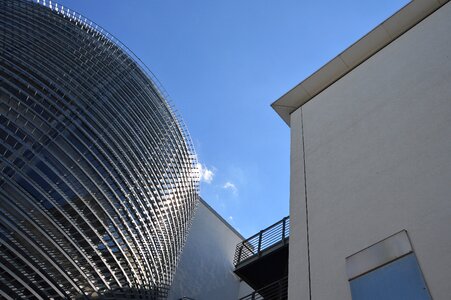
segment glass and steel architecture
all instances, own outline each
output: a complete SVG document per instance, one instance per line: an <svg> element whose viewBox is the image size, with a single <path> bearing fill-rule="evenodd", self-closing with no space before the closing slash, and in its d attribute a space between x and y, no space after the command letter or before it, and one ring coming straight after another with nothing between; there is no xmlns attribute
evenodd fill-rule
<svg viewBox="0 0 451 300"><path fill-rule="evenodd" d="M125 298L156 299L165 298L197 203L198 179L195 156L186 131L165 98L165 94L149 71L127 48L93 23L66 9L48 1L0 0L0 298L12 299L87 298Z"/></svg>

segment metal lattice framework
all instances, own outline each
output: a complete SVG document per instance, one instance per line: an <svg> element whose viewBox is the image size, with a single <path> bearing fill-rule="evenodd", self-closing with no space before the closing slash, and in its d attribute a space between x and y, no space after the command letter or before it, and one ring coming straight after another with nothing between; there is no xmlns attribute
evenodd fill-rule
<svg viewBox="0 0 451 300"><path fill-rule="evenodd" d="M165 94L153 76L129 50L110 35L77 14L48 1L0 0L0 298L34 298L38 299L83 297L160 299L166 296L197 203L198 181L196 158L185 128L165 99Z"/></svg>

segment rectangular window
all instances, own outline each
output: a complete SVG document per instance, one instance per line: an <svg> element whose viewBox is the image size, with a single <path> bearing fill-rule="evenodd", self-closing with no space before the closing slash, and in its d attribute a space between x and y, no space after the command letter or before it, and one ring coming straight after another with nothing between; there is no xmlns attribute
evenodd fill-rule
<svg viewBox="0 0 451 300"><path fill-rule="evenodd" d="M432 299L429 293L416 257L413 251L406 231L402 231L359 252L347 258L346 262L352 297L353 300L397 300L401 299L416 300L430 300Z"/></svg>
<svg viewBox="0 0 451 300"><path fill-rule="evenodd" d="M388 300L397 300L401 299L418 300L431 300L430 296L425 283L420 269L414 253L411 253L405 256L356 278L350 281L351 291L353 300L377 300L381 299Z"/></svg>

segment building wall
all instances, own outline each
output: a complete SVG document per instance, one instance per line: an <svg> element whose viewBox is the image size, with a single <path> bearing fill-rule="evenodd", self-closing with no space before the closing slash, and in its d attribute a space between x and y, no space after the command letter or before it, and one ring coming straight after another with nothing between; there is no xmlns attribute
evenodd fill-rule
<svg viewBox="0 0 451 300"><path fill-rule="evenodd" d="M451 4L448 3L307 103L291 115L292 138L291 181L291 218L289 299L352 299L346 273L345 258L403 229L407 230L426 282L434 299L449 299L451 287L448 282L451 275L451 237L448 232L451 227L451 159L451 22Z"/></svg>
<svg viewBox="0 0 451 300"><path fill-rule="evenodd" d="M243 237L237 232L210 207L201 199L198 208L180 260L170 292L169 299L173 300L177 300L183 297L188 297L197 300L223 300L238 299L239 295L244 296L252 292L244 282L240 282L239 278L233 273L234 268L233 259L236 245L243 240Z"/></svg>

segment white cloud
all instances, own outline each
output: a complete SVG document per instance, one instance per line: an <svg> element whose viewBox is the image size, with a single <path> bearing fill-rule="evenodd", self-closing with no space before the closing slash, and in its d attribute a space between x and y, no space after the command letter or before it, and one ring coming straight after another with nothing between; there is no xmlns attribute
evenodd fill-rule
<svg viewBox="0 0 451 300"><path fill-rule="evenodd" d="M233 216L229 216L228 218L231 223L233 220Z"/></svg>
<svg viewBox="0 0 451 300"><path fill-rule="evenodd" d="M227 181L229 182L226 182L223 186L224 190L225 189L231 190L234 194L237 194L238 190L236 186L231 182Z"/></svg>
<svg viewBox="0 0 451 300"><path fill-rule="evenodd" d="M201 182L210 183L212 182L215 174L213 171L214 170L208 169L204 164L203 166L200 162L199 164L198 162L197 167L199 174L199 178Z"/></svg>

